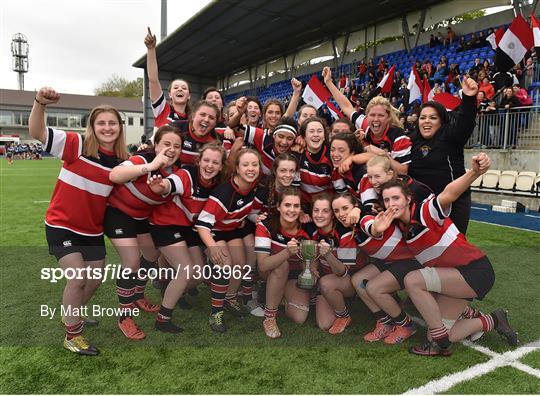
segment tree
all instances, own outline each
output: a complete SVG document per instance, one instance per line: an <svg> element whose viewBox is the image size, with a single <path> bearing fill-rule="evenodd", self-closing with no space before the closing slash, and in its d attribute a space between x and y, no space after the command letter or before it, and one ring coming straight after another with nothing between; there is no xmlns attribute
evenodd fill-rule
<svg viewBox="0 0 540 396"><path fill-rule="evenodd" d="M138 78L135 80L129 81L126 79L115 74L114 73L111 77L94 90L95 95L102 96L124 97L129 98L135 97L139 98L143 96L143 78Z"/></svg>

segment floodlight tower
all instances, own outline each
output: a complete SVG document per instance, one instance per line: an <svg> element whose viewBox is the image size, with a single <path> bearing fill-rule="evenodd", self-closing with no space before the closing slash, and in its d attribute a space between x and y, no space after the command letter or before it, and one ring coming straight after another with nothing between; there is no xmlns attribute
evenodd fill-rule
<svg viewBox="0 0 540 396"><path fill-rule="evenodd" d="M29 48L28 41L25 35L18 33L13 36L11 45L11 49L13 58L13 66L12 70L18 73L18 80L19 90L24 90L24 73L28 72L28 58Z"/></svg>

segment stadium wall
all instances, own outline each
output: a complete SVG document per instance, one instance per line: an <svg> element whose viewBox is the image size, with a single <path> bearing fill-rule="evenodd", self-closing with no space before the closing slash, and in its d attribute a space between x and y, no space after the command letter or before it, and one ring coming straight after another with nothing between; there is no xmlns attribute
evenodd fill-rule
<svg viewBox="0 0 540 396"><path fill-rule="evenodd" d="M529 171L540 173L540 150L503 150L489 149L488 152L492 162L491 169L500 170ZM471 157L485 150L475 149L465 149L464 155L465 157L465 166L469 168L471 161Z"/></svg>

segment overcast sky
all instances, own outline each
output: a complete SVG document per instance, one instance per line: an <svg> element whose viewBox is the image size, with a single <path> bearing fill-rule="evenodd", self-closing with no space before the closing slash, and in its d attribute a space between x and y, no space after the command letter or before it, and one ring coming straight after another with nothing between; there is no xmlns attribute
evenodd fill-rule
<svg viewBox="0 0 540 396"><path fill-rule="evenodd" d="M0 88L11 89L18 89L17 74L12 69L11 41L14 34L22 33L27 37L29 45L29 71L25 75L25 90L36 90L45 85L51 86L63 93L86 94L94 95L94 89L114 74L132 80L143 75L142 69L135 68L131 65L147 51L143 41L148 25L159 39L160 25L160 0L0 0ZM209 0L168 0L168 16L167 23L168 33L172 32L211 1Z"/></svg>

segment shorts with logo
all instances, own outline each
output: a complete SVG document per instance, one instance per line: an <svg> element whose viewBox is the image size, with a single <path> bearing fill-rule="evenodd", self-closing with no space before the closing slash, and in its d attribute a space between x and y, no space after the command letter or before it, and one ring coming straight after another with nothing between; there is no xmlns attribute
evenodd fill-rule
<svg viewBox="0 0 540 396"><path fill-rule="evenodd" d="M156 247L163 247L172 245L180 242L185 241L188 247L197 246L205 246L200 238L198 232L193 227L173 225L158 225L150 224L150 233Z"/></svg>
<svg viewBox="0 0 540 396"><path fill-rule="evenodd" d="M66 229L53 227L46 225L46 237L49 248L49 254L54 255L58 261L59 260L66 255L73 253L80 253L85 261L96 261L105 259L106 253L105 244L103 235L97 236L85 236Z"/></svg>
<svg viewBox="0 0 540 396"><path fill-rule="evenodd" d="M116 208L111 206L107 206L104 221L104 229L105 235L109 238L117 239L128 238L136 238L137 235L149 233L149 227L148 220L145 219L141 220L135 219Z"/></svg>

